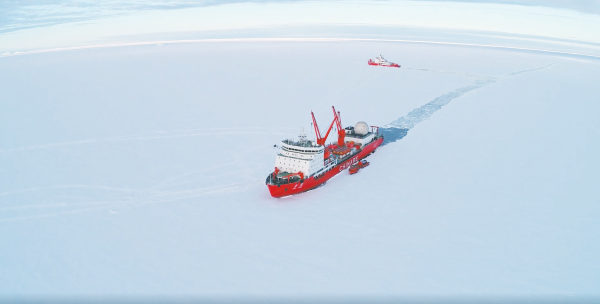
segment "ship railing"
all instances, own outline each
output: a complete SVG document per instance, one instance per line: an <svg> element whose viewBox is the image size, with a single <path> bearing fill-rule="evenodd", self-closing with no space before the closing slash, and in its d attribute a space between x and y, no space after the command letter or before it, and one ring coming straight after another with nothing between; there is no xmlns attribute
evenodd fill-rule
<svg viewBox="0 0 600 304"><path fill-rule="evenodd" d="M294 183L301 180L298 176L294 176L289 178L279 177L273 178L273 173L269 174L266 180L266 184L281 185L292 183Z"/></svg>
<svg viewBox="0 0 600 304"><path fill-rule="evenodd" d="M314 158L300 158L292 156L286 155L284 155L280 153L276 154L279 156L290 158L298 159L299 160L310 161Z"/></svg>
<svg viewBox="0 0 600 304"><path fill-rule="evenodd" d="M353 133L346 134L346 138L356 138L363 139L373 134L372 132L368 132L368 133L363 135L352 132Z"/></svg>
<svg viewBox="0 0 600 304"><path fill-rule="evenodd" d="M289 145L301 147L310 148L315 148L314 144L313 146L313 141L309 140L303 142L291 139L284 139L282 142Z"/></svg>

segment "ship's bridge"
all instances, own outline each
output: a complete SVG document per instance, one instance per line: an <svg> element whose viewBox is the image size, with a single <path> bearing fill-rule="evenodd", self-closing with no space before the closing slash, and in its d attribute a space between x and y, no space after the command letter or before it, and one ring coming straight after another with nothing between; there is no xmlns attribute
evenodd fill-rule
<svg viewBox="0 0 600 304"><path fill-rule="evenodd" d="M306 135L302 134L297 141L290 139L283 140L281 143L281 149L277 156L275 167L283 172L294 173L302 172L307 177L324 167L324 147L316 144L315 142L306 139Z"/></svg>

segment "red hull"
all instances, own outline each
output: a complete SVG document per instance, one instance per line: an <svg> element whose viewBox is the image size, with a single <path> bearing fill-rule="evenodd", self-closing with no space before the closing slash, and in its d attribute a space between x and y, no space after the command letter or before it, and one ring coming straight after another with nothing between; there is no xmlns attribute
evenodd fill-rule
<svg viewBox="0 0 600 304"><path fill-rule="evenodd" d="M278 198L293 195L313 189L323 184L337 174L347 169L353 164L364 158L377 149L383 142L383 137L381 137L376 140L363 147L361 151L337 165L317 178L313 176L304 180L303 182L299 182L279 185L275 185L267 184L271 195Z"/></svg>
<svg viewBox="0 0 600 304"><path fill-rule="evenodd" d="M375 62L371 60L369 60L368 63L370 65L376 66L391 67L395 67L400 68L400 65L396 63L391 63L388 65L383 65Z"/></svg>

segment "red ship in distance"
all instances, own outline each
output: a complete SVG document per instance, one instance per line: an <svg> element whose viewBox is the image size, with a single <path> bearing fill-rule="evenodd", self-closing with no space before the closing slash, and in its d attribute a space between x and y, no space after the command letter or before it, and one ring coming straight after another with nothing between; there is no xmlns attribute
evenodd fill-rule
<svg viewBox="0 0 600 304"><path fill-rule="evenodd" d="M395 67L399 68L401 67L399 64L387 61L382 55L380 55L375 59L369 59L368 64L371 65L376 66L391 67Z"/></svg>

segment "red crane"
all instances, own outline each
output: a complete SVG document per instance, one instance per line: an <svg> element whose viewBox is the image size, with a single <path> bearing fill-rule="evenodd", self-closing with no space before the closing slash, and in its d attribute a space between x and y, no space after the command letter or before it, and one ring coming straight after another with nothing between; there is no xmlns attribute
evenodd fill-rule
<svg viewBox="0 0 600 304"><path fill-rule="evenodd" d="M332 128L334 123L336 120L335 116L334 118L334 122L333 120L325 136L323 137L321 136L315 117L313 112L311 111L312 118L313 120L313 124L315 131L317 143L319 145L324 146L327 138Z"/></svg>
<svg viewBox="0 0 600 304"><path fill-rule="evenodd" d="M334 122L338 123L337 124L338 134L338 146L340 146L340 147L344 145L345 133L346 135L345 129L342 127L340 111L336 112L334 107L332 106L333 111L334 115Z"/></svg>

